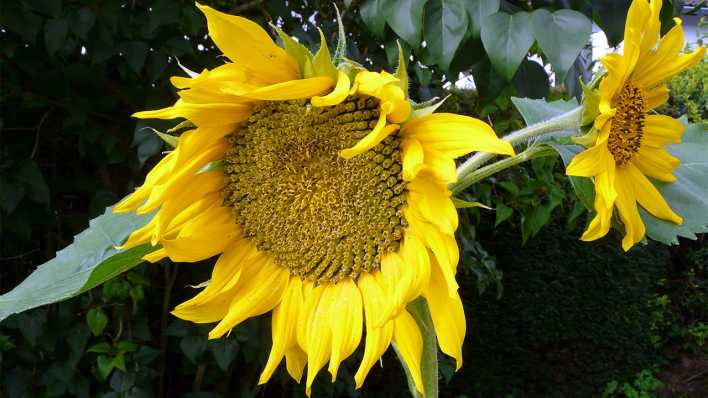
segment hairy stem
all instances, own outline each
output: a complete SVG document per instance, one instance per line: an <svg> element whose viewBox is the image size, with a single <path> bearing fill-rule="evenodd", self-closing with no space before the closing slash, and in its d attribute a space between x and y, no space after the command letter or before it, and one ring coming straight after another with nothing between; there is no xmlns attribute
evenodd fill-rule
<svg viewBox="0 0 708 398"><path fill-rule="evenodd" d="M567 112L545 121L533 124L502 137L502 139L508 142L515 147L530 140L548 133L554 133L561 130L576 128L580 120L583 107L579 106ZM485 163L497 155L484 152L478 152L467 160L457 168L458 181L467 180L467 175L478 169ZM460 181L450 188L457 193L471 184L466 184L463 188L459 188Z"/></svg>

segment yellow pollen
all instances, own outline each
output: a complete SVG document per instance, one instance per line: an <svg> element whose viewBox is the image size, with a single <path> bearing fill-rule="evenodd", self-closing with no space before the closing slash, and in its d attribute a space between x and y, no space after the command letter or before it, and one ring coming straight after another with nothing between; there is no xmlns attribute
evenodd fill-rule
<svg viewBox="0 0 708 398"><path fill-rule="evenodd" d="M618 97L613 104L616 109L616 113L611 120L611 128L608 140L608 148L618 166L625 165L640 148L643 133L646 114L645 109L645 100L641 90L628 81L624 86Z"/></svg>
<svg viewBox="0 0 708 398"><path fill-rule="evenodd" d="M351 97L339 105L328 107L312 107L306 100L264 103L258 106L239 131L229 136L233 146L225 156L225 170L228 180L224 193L225 205L232 207L237 221L243 227L245 235L254 242L259 250L269 252L277 264L288 268L292 274L320 283L335 283L345 277L357 278L362 272L370 272L379 266L383 255L398 248L406 223L403 214L406 186L402 178L400 139L397 135L390 136L371 150L347 160L338 155L339 151L352 146L371 131L379 118L378 101L373 98Z"/></svg>

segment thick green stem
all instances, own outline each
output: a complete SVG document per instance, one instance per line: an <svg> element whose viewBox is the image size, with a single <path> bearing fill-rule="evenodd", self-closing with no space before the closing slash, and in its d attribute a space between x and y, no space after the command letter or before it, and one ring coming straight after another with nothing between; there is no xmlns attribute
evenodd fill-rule
<svg viewBox="0 0 708 398"><path fill-rule="evenodd" d="M558 131L577 128L582 114L583 107L581 106L548 120L530 125L501 138L508 142L514 147L533 139L548 133L554 133ZM458 181L467 180L467 175L478 169L485 163L497 155L484 152L478 152L467 160L457 168ZM454 191L460 192L459 182L450 187ZM467 183L463 189L470 185Z"/></svg>
<svg viewBox="0 0 708 398"><path fill-rule="evenodd" d="M461 177L456 183L451 186L451 190L454 195L463 191L468 187L481 180L512 166L522 163L537 157L558 155L554 149L544 145L533 146L518 154L512 157L508 157L484 167L475 170Z"/></svg>
<svg viewBox="0 0 708 398"><path fill-rule="evenodd" d="M421 297L407 305L408 310L414 318L420 330L423 340L423 350L421 360L422 381L425 392L425 398L438 398L438 372L437 341L433 323L426 301ZM424 398L417 390L409 369L400 354L395 344L393 346L405 371L409 389L413 398Z"/></svg>

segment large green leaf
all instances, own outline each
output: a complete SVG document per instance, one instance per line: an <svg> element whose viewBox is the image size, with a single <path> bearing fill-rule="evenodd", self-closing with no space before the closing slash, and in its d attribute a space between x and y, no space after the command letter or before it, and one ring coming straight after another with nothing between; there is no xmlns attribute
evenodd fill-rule
<svg viewBox="0 0 708 398"><path fill-rule="evenodd" d="M468 32L469 35L474 38L479 38L481 30L482 22L489 16L499 11L500 4L500 0L466 0L464 2L470 21Z"/></svg>
<svg viewBox="0 0 708 398"><path fill-rule="evenodd" d="M654 182L658 189L671 208L684 219L683 224L679 225L653 217L640 208L640 212L646 227L647 236L653 239L666 244L678 244L678 236L696 240L696 233L708 233L708 126L704 124L689 124L682 120L687 127L680 144L671 145L667 148L670 153L681 160L681 164L673 173L677 180L671 183Z"/></svg>
<svg viewBox="0 0 708 398"><path fill-rule="evenodd" d="M481 36L484 47L494 67L507 81L511 81L515 73L534 41L531 19L531 14L524 12L509 14L502 12L498 12L487 17L482 23Z"/></svg>
<svg viewBox="0 0 708 398"><path fill-rule="evenodd" d="M592 22L582 14L573 10L559 10L552 13L544 9L538 9L532 13L532 23L535 37L553 67L556 74L556 81L562 81L583 47L588 43L592 28Z"/></svg>
<svg viewBox="0 0 708 398"><path fill-rule="evenodd" d="M447 71L464 36L467 30L468 23L468 19L463 0L432 0L427 3L425 10L425 30L424 34L427 45L433 55L436 59L436 63L444 70Z"/></svg>
<svg viewBox="0 0 708 398"><path fill-rule="evenodd" d="M132 213L113 213L109 207L104 214L90 221L89 228L77 235L72 244L57 253L56 257L40 266L22 282L12 290L0 296L0 321L10 315L43 305L60 301L77 295L99 285L107 280L140 264L144 255L158 249L149 245L140 246L121 252L114 247L123 243L130 233L144 225L150 220L151 216L139 216Z"/></svg>
<svg viewBox="0 0 708 398"><path fill-rule="evenodd" d="M359 11L361 17L365 25L372 34L381 40L384 36L386 21L386 17L382 9L382 4L383 0L366 0L361 5Z"/></svg>
<svg viewBox="0 0 708 398"><path fill-rule="evenodd" d="M382 4L382 11L386 16L386 20L395 33L414 49L416 49L420 46L423 22L423 12L425 4L427 0L379 0Z"/></svg>
<svg viewBox="0 0 708 398"><path fill-rule="evenodd" d="M545 69L537 62L526 59L522 61L522 62L513 79L513 83L519 95L530 98L542 98L548 95L550 87L549 77Z"/></svg>

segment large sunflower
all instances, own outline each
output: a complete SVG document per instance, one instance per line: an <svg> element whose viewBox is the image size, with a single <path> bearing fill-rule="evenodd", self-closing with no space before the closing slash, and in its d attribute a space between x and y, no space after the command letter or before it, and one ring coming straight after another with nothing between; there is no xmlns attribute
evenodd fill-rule
<svg viewBox="0 0 708 398"><path fill-rule="evenodd" d="M186 78L171 78L181 98L170 108L136 113L137 118L183 118L194 128L180 135L177 146L151 170L142 186L113 209L118 212L156 213L150 222L130 236L124 248L149 243L162 247L145 257L153 262L166 257L178 262L193 262L219 255L207 288L172 312L178 317L198 323L217 323L208 336L217 339L248 318L272 311L272 349L259 383L265 383L285 356L288 372L298 382L307 363L307 394L318 371L328 362L333 381L341 362L358 347L366 323L364 358L355 376L357 388L393 340L412 374L417 390L423 391L420 368L422 341L420 330L405 305L422 295L427 300L441 350L462 364L461 347L465 333L465 319L455 277L459 254L454 235L458 220L447 185L456 180L455 158L476 150L513 155L512 146L498 139L489 125L469 117L413 109L407 97L405 66L397 75L369 72L350 60L334 66L324 41L315 56L280 31L286 49L278 47L255 22L199 6L207 19L210 36L231 62Z"/></svg>
<svg viewBox="0 0 708 398"><path fill-rule="evenodd" d="M665 150L665 145L679 143L684 130L680 122L668 116L650 112L668 100L668 89L665 82L675 75L697 63L704 57L705 47L700 48L689 54L681 54L684 36L680 18L674 18L676 24L664 37L660 38L660 20L661 0L633 0L629 10L625 28L622 54L612 53L602 58L601 62L608 71L599 84L599 114L593 124L599 133L593 146L576 156L567 169L567 174L594 178L596 214L581 239L589 241L597 239L607 234L615 206L624 227L625 233L622 243L625 252L645 236L645 227L639 215L637 203L654 216L680 224L684 221L670 207L653 184L647 177L666 182L674 181L673 171L681 162Z"/></svg>

